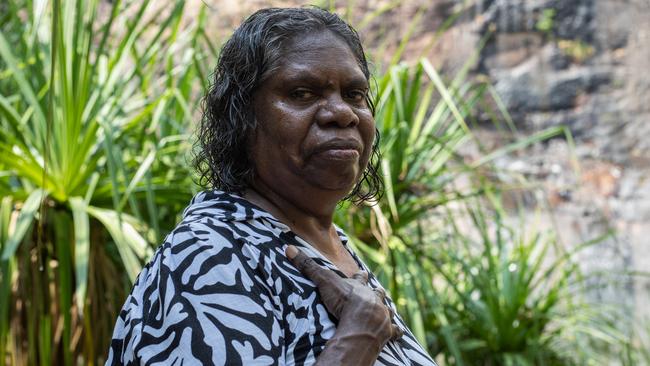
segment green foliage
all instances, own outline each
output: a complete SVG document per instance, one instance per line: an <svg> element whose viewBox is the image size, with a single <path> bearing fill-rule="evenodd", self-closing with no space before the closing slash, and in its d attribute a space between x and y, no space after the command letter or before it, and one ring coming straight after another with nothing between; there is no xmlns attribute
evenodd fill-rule
<svg viewBox="0 0 650 366"><path fill-rule="evenodd" d="M535 26L536 29L543 34L550 35L552 32L555 20L554 20L556 13L556 9L547 8L549 9L543 9L542 13Z"/></svg>
<svg viewBox="0 0 650 366"><path fill-rule="evenodd" d="M627 366L650 365L650 319L644 318L637 326L631 342L627 342L624 352L620 352L618 359L621 365ZM645 277L649 276L648 272L640 274Z"/></svg>
<svg viewBox="0 0 650 366"><path fill-rule="evenodd" d="M558 40L557 43L558 47L566 56L570 57L573 61L578 63L582 63L594 55L596 49L592 45L580 40Z"/></svg>
<svg viewBox="0 0 650 366"><path fill-rule="evenodd" d="M602 364L608 362L607 348L624 344L626 338L610 321L611 310L585 302L578 265L571 260L575 253L589 246L597 244L599 239L579 246L574 252L565 253L559 248L552 233L540 232L535 229L526 230L523 223L514 229L505 223L504 210L494 205L491 210L469 203L466 207L467 215L457 212L449 212L443 220L443 227L448 229L443 237L424 247L436 269L436 277L440 278L437 294L445 299L438 311L443 312L448 326L442 326L442 332L453 336L441 341L442 350L458 352L445 352L445 360L459 364L510 365L569 365ZM468 223L459 219L467 216Z"/></svg>
<svg viewBox="0 0 650 366"><path fill-rule="evenodd" d="M158 12L149 1L51 0L22 0L0 3L0 303L0 364L93 364L103 362L116 316L140 267L175 223L194 190L187 159L190 124L202 90L207 86L208 65L214 65L218 51L205 34L206 17L203 10L192 23L183 18L184 2L180 0ZM448 83L426 59L411 67L397 63L417 22L412 23L386 72L376 80L377 122L381 133L382 167L387 192L374 206L343 205L337 212L336 221L351 234L351 241L387 287L417 338L439 359L449 364L470 365L568 364L586 360L573 353L592 344L613 344L622 338L614 328L581 301L573 286L580 281L570 255L556 251L554 238L512 229L504 223L505 213L499 206L489 164L493 159L549 137L564 133L563 129L551 129L487 152L469 130L479 110L514 127L503 109L492 111L489 105L501 106L489 83L469 81L467 77L472 60ZM478 146L484 157L469 164L458 152L470 143ZM398 3L390 2L362 20L364 25ZM545 254L555 250L557 260L547 264Z"/></svg>
<svg viewBox="0 0 650 366"><path fill-rule="evenodd" d="M465 68L447 85L428 61L423 60L414 66L392 65L377 84L377 123L381 133L382 171L386 186L386 194L373 206L343 206L336 221L351 234L351 242L365 257L382 283L386 284L402 315L418 339L447 364L468 365L556 365L604 362L607 348L622 345L625 339L609 321L607 313L582 301L581 278L571 255L557 249L555 239L540 232L525 233L524 226L514 229L504 222L507 212L499 206L498 183L491 179L497 173L489 164L495 158L565 132L562 128L550 129L526 138L521 138L494 151L484 151L467 126L480 106L499 105L498 99L488 104L491 89L487 84L468 80ZM478 146L484 154L480 159L468 164L458 152L470 143Z"/></svg>
<svg viewBox="0 0 650 366"><path fill-rule="evenodd" d="M193 191L189 168L183 153L189 148L187 131L197 99L198 80L206 80L201 60L206 54L196 43L204 36L205 14L201 13L197 22L182 27L183 1L178 1L159 15L152 18L150 1L108 4L93 0L64 1L12 1L6 7L0 38L0 193L2 200L2 227L0 306L0 361L12 364L73 364L82 359L89 363L102 362L117 312L142 264L152 254L152 247L173 224ZM134 14L129 18L117 16L125 13Z"/></svg>

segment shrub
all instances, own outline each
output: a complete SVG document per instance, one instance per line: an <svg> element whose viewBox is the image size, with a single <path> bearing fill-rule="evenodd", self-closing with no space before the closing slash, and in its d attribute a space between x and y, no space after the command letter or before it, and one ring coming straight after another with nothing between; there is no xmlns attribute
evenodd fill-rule
<svg viewBox="0 0 650 366"><path fill-rule="evenodd" d="M182 20L184 2L180 1L151 17L150 1L110 4L96 0L44 1L25 1L3 3L3 24L0 35L0 197L1 284L0 292L0 362L20 364L49 364L98 363L105 357L115 319L133 280L152 251L152 247L173 224L194 190L182 152L188 151L187 130L196 101L195 89L206 76L201 62L207 53L197 44L203 35L205 15L201 14L197 22L184 26Z"/></svg>

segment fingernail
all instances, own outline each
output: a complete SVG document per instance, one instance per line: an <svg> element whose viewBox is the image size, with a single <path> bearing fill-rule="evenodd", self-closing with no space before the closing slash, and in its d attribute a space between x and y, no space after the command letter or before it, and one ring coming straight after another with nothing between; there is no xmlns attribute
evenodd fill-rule
<svg viewBox="0 0 650 366"><path fill-rule="evenodd" d="M298 251L296 247L292 245L290 245L285 249L285 253L289 259L291 259L295 258L298 253Z"/></svg>

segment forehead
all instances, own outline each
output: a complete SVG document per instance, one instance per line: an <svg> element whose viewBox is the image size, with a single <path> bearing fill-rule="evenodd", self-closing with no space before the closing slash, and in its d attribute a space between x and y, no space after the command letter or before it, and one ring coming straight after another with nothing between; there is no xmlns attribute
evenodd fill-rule
<svg viewBox="0 0 650 366"><path fill-rule="evenodd" d="M283 46L278 62L275 74L312 73L321 74L333 71L346 74L349 78L360 78L365 80L365 76L359 65L359 61L355 56L350 47L344 40L330 31L327 30L323 31L312 32L294 37Z"/></svg>
<svg viewBox="0 0 650 366"><path fill-rule="evenodd" d="M341 37L329 30L325 29L326 30L314 30L301 34L297 34L287 38L283 43L282 52L285 55L295 53L304 54L325 49L338 49L347 51L350 57L356 59L346 41Z"/></svg>

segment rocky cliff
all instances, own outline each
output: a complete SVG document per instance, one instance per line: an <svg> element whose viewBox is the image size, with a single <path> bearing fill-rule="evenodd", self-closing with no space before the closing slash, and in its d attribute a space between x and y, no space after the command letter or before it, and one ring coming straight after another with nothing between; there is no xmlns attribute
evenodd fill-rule
<svg viewBox="0 0 650 366"><path fill-rule="evenodd" d="M564 139L555 139L533 147L524 153L498 161L501 167L540 182L546 194L536 197L536 202L546 204L551 210L546 222L558 228L562 241L568 246L596 238L611 229L616 234L581 254L585 272L605 272L590 279L601 289L594 296L633 307L637 318L650 318L650 284L644 276L627 278L619 274L634 271L650 271L650 72L650 0L494 0L477 2L466 10L466 15L443 36L439 46L429 54L443 68L452 69L483 36L492 34L480 55L475 73L488 75L517 125L522 131L533 132L557 125L567 126L575 140L573 147Z"/></svg>
<svg viewBox="0 0 650 366"><path fill-rule="evenodd" d="M488 76L523 135L561 124L569 129L574 140L573 146L563 138L553 139L497 162L500 168L536 181L541 188L528 202L545 205L549 211L544 223L559 230L561 242L568 247L593 239L613 229L615 234L596 246L580 254L585 272L596 273L591 280L600 290L593 296L632 307L638 319L650 317L650 282L642 276L628 278L619 274L650 269L650 0L419 0L397 3L385 0L336 2L341 15L349 11L353 24L361 24L367 15L375 12L382 13L360 31L366 45L383 50L382 56L388 60L397 48L400 38L410 30L414 19L418 19L405 54L406 61L424 55L448 75L453 74L478 48L483 39L488 38L474 66L474 75ZM214 9L215 34L227 34L244 16L261 7L305 5L309 2L287 0L239 2L232 0L217 0L207 4ZM487 138L498 139L488 123L475 132ZM450 17L456 17L450 28L441 34L436 34Z"/></svg>

